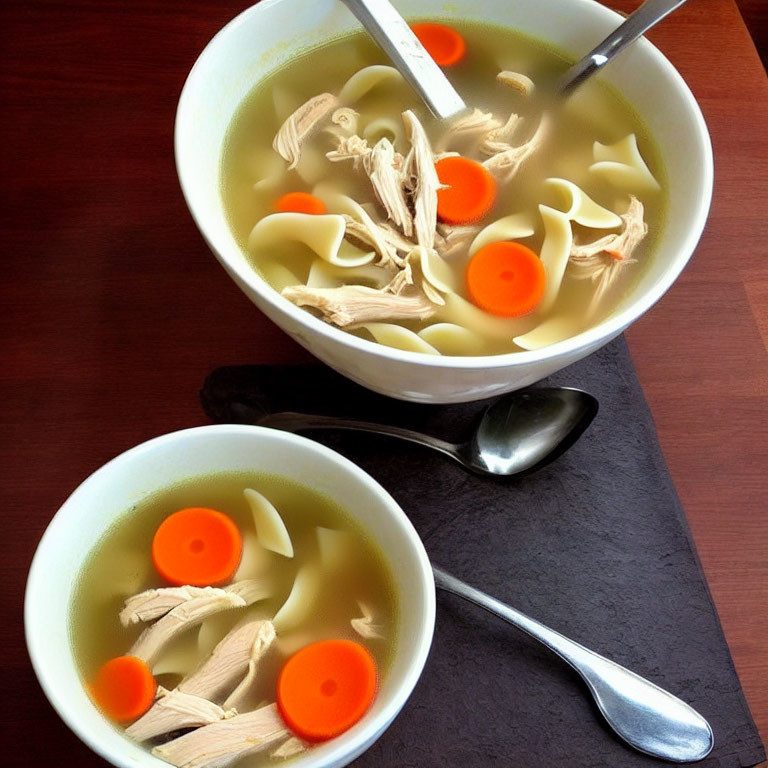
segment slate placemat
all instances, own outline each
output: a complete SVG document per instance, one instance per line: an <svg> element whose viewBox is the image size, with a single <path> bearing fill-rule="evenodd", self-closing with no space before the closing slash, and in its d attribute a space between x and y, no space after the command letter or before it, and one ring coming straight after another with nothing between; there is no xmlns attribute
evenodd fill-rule
<svg viewBox="0 0 768 768"><path fill-rule="evenodd" d="M765 753L745 701L687 526L658 444L654 426L623 339L617 341L541 383L585 388L600 400L600 413L578 442L553 464L528 477L500 480L475 476L428 449L378 436L314 431L309 435L352 459L379 481L408 513L436 564L662 686L689 703L710 721L717 741L712 754L698 765L722 768L745 768L765 760ZM434 643L421 680L402 713L375 746L354 763L361 768L471 768L493 766L596 768L638 768L666 764L627 748L603 722L577 674L540 645L502 621L452 595L439 592ZM202 405L212 421L254 423L261 408L354 416L421 429L450 440L465 438L488 402L454 405L424 405L401 402L365 390L322 365L284 367L250 366L220 368L210 374L201 391Z"/></svg>

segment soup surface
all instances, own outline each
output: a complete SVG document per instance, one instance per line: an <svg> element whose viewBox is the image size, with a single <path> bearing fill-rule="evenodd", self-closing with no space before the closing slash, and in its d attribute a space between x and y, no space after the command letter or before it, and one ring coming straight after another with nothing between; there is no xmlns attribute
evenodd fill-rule
<svg viewBox="0 0 768 768"><path fill-rule="evenodd" d="M277 292L330 323L362 337L404 349L446 355L495 354L540 348L581 332L609 316L640 275L663 225L666 194L657 152L637 115L616 92L594 78L556 109L541 95L570 62L543 44L504 28L450 21L467 45L462 60L443 69L472 112L447 121L436 121L365 34L354 34L307 52L257 85L245 100L231 124L221 165L222 195L233 233L254 267ZM458 182L434 174L445 158L457 156L477 167L491 188L490 205L473 206ZM476 254L495 243L516 243L498 248L513 267L500 266ZM297 206L284 196L297 192L310 194L320 207ZM440 186L459 191L459 202L451 208ZM522 251L534 277L526 277L516 265Z"/></svg>
<svg viewBox="0 0 768 768"><path fill-rule="evenodd" d="M158 687L152 708L141 717L122 722L128 734L173 764L184 764L185 756L174 747L193 726L175 711L170 716L160 708L177 702L160 692L194 693L196 697L180 700L178 707L204 707L199 734L218 720L232 723L234 715L264 711L276 701L276 681L287 660L303 647L325 640L345 640L364 647L374 660L379 680L385 676L397 638L399 617L392 579L381 552L344 510L312 490L282 478L262 474L226 473L196 478L148 497L120 518L92 551L78 579L71 606L70 633L73 651L83 679L93 696L93 683L108 660L131 654L145 660ZM201 620L192 619L164 643L145 639L148 633L171 614L149 614L148 602L139 610L134 595L173 594L174 585L160 577L153 563L153 540L160 524L178 510L200 507L220 511L234 522L242 538L242 555L232 578L214 586L216 594L235 588L244 601L205 613ZM260 639L249 639L238 670L223 673L230 681L187 684L214 655L214 648L248 627L260 627ZM238 765L268 765L308 746L308 742L285 732L270 735L265 747L232 763ZM277 510L292 548L292 557L271 548L269 527L260 512L264 506ZM253 504L243 490L256 491ZM230 643L229 660L234 663L236 653ZM195 611L178 614L183 622ZM195 603L184 600L182 612ZM271 710L269 720L282 724ZM195 765L209 765L201 756ZM129 623L126 613L136 613Z"/></svg>

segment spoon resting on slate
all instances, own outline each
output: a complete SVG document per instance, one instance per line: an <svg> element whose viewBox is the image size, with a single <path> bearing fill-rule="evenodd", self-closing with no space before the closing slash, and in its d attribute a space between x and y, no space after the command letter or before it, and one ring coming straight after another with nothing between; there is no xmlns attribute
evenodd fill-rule
<svg viewBox="0 0 768 768"><path fill-rule="evenodd" d="M565 661L582 677L601 712L612 729L631 746L644 753L673 762L691 762L700 760L707 756L714 746L714 736L709 723L690 706L673 695L631 671L569 639L517 610L454 577L434 565L433 572L437 587L468 600L507 621L542 643Z"/></svg>
<svg viewBox="0 0 768 768"><path fill-rule="evenodd" d="M342 0L390 59L395 67L414 89L437 118L446 119L454 116L467 109L465 103L411 30L408 24L388 0ZM564 74L555 85L554 94L564 99L577 87L592 75L600 70L616 55L683 4L687 0L646 0L615 30Z"/></svg>
<svg viewBox="0 0 768 768"><path fill-rule="evenodd" d="M528 474L545 466L561 455L574 443L593 420L598 410L598 402L592 395L577 389L552 387L516 391L500 397L486 409L469 440L456 444L432 436L396 426L330 416L286 412L257 414L254 424L294 432L319 429L352 430L389 436L426 446L441 452L475 473L494 476L507 476Z"/></svg>

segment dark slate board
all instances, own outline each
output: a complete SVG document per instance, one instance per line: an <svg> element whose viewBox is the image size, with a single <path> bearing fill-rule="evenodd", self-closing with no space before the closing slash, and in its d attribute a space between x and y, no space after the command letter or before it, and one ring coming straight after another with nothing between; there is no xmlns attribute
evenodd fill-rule
<svg viewBox="0 0 768 768"><path fill-rule="evenodd" d="M408 513L436 564L662 686L689 703L709 720L715 733L716 747L701 767L745 768L763 761L766 755L745 701L685 519L658 444L655 429L623 339L617 341L541 383L585 388L600 400L600 413L578 442L562 457L536 474L510 480L482 479L428 449L382 437L349 433L313 432L311 436L352 459L381 483ZM439 592L435 639L423 676L404 710L380 740L354 764L360 768L470 768L492 766L595 768L640 768L666 764L628 748L604 724L578 675L544 648L504 622L453 596ZM401 402L365 390L322 365L282 367L250 366L220 368L210 374L201 391L202 406L213 422L254 423L261 408L354 416L409 426L449 439L465 438L487 403L424 405Z"/></svg>

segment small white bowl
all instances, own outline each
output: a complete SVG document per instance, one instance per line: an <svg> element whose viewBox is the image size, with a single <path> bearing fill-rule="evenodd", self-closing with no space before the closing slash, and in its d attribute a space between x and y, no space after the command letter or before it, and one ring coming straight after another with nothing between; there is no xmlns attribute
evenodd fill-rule
<svg viewBox="0 0 768 768"><path fill-rule="evenodd" d="M87 696L76 668L68 632L69 608L76 579L89 552L116 519L147 495L188 478L223 471L257 471L288 477L332 499L357 520L380 548L391 570L399 598L401 624L395 654L371 708L359 722L340 737L314 747L290 763L297 768L336 768L348 764L374 743L401 710L421 674L431 644L435 615L435 593L431 567L421 540L404 512L383 488L352 462L318 443L302 437L265 428L236 425L218 425L184 430L156 438L129 450L97 470L76 489L52 519L38 547L29 574L25 599L25 630L29 654L43 691L66 724L94 751L119 768L165 768L169 765L132 741L105 719Z"/></svg>
<svg viewBox="0 0 768 768"><path fill-rule="evenodd" d="M221 201L219 173L223 142L233 114L253 86L300 51L360 26L339 0L266 0L240 14L213 38L195 63L179 99L175 130L176 163L181 186L192 215L214 254L241 289L270 319L321 360L358 383L386 395L407 400L436 403L471 401L524 387L588 355L614 338L658 301L678 277L697 245L709 211L713 182L713 161L709 134L696 101L677 71L654 46L642 38L619 56L601 75L623 93L647 125L658 147L669 182L669 207L665 231L657 243L652 265L610 318L584 333L541 350L482 357L443 357L397 350L349 334L327 324L282 298L255 273L232 236ZM441 0L395 0L395 4L405 16L463 18L519 29L579 59L623 20L618 14L591 0L456 0L448 5Z"/></svg>

